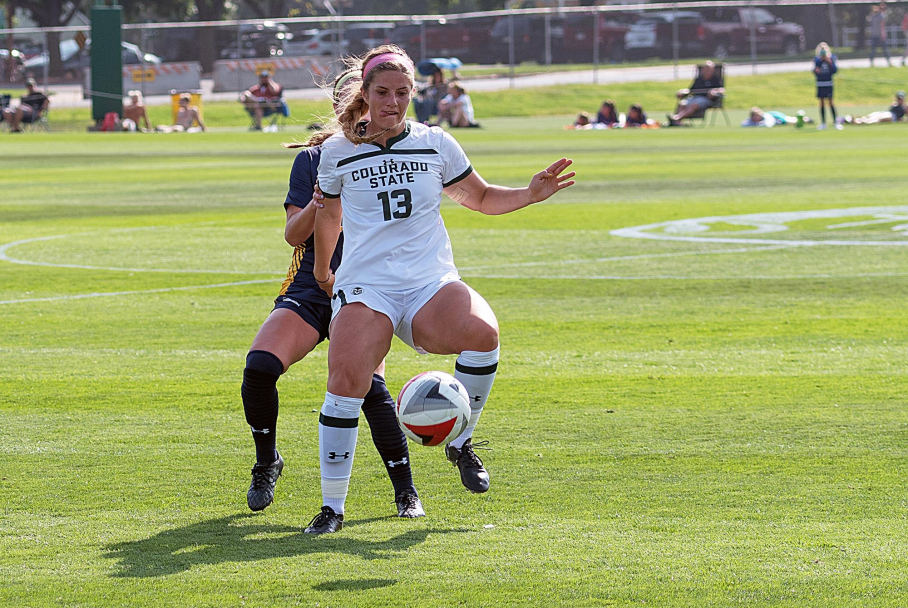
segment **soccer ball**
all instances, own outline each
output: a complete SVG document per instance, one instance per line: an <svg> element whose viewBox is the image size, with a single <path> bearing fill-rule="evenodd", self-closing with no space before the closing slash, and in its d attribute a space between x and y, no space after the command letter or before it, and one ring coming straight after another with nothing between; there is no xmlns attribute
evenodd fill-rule
<svg viewBox="0 0 908 608"><path fill-rule="evenodd" d="M470 397L462 383L449 374L438 371L429 371L415 376L405 384L398 397L396 411L398 422L405 435L418 444L425 446L432 446L444 444L458 437L468 424L471 413Z"/></svg>

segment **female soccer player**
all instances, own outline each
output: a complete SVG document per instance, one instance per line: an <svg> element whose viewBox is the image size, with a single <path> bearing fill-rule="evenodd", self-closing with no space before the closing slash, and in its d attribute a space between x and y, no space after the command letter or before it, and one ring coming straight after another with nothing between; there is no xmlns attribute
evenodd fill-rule
<svg viewBox="0 0 908 608"><path fill-rule="evenodd" d="M817 130L826 130L826 112L823 100L827 100L832 116L832 122L839 131L843 128L837 121L836 109L833 102L833 76L837 71L836 57L831 51L827 43L821 42L816 48L816 55L814 61L814 74L816 79L817 93L821 118Z"/></svg>
<svg viewBox="0 0 908 608"><path fill-rule="evenodd" d="M247 496L248 506L255 511L265 509L273 500L275 485L285 463L276 449L275 435L278 412L277 379L292 365L301 360L327 336L331 314L330 301L312 277L315 206L311 201L320 155L320 146L314 145L305 149L296 157L290 176L290 188L284 204L287 218L284 238L295 248L290 267L273 310L258 332L247 356L241 392L247 421L251 428L256 450L256 463L252 470L252 480ZM419 517L425 514L413 483L406 440L396 421L393 401L382 377L384 365L380 362L372 379L362 408L370 425L375 445L384 462L395 491L395 499L399 517ZM338 100L344 88L358 82L359 72L341 74L334 84L334 99ZM340 263L343 243L340 238L330 256L330 267L335 270ZM328 458L342 460L353 455L339 452ZM314 137L309 144L319 141Z"/></svg>
<svg viewBox="0 0 908 608"><path fill-rule="evenodd" d="M489 185L474 171L459 144L442 129L405 121L414 85L414 69L411 59L397 46L387 45L369 51L358 64L362 71L362 85L342 105L337 117L341 131L323 143L318 182L325 198L315 220L315 279L333 298L332 340L329 349L329 379L320 424L323 507L305 532L319 535L341 529L356 439L356 423L372 370L385 358L394 334L419 352L458 355L455 374L472 396L472 416L464 433L446 447L446 456L459 467L462 483L472 492L486 492L490 477L473 450L472 435L495 376L499 355L499 335L496 317L484 299L460 280L440 213L441 191L468 208L489 215L508 213L540 201L573 184L574 173L561 174L572 162L564 158L534 176L528 187L516 189ZM330 262L344 214L344 262L335 281ZM372 117L363 134L356 128L366 111ZM331 453L349 453L352 457L341 462L328 458Z"/></svg>

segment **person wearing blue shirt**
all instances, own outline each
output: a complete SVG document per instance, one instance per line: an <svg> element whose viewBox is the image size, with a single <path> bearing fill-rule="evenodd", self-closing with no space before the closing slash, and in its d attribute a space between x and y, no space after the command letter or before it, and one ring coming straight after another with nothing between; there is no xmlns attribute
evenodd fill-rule
<svg viewBox="0 0 908 608"><path fill-rule="evenodd" d="M832 115L832 121L836 128L842 130L842 125L837 123L836 110L833 101L833 75L837 72L836 57L831 51L827 43L821 42L817 47L814 62L814 74L816 79L817 91L821 118L817 130L826 130L826 113L824 100L828 100L828 104Z"/></svg>

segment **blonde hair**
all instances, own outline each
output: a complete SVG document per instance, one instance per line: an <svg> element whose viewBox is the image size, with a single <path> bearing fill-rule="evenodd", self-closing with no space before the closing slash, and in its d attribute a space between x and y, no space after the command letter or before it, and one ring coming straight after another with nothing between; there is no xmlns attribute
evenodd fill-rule
<svg viewBox="0 0 908 608"><path fill-rule="evenodd" d="M833 55L829 46L826 42L820 42L817 46L815 50L815 55L819 57L821 50L825 50L827 55Z"/></svg>

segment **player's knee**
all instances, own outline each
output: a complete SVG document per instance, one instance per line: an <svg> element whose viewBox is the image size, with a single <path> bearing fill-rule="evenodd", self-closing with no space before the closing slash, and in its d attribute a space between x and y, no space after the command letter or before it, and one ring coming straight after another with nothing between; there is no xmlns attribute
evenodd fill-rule
<svg viewBox="0 0 908 608"><path fill-rule="evenodd" d="M244 370L243 388L246 389L269 385L273 386L282 374L284 370L283 364L277 356L267 351L259 350L249 351L246 360L246 366Z"/></svg>
<svg viewBox="0 0 908 608"><path fill-rule="evenodd" d="M499 330L497 322L491 322L483 321L476 324L473 331L471 331L471 343L466 350L473 350L481 352L488 352L496 349L499 345Z"/></svg>
<svg viewBox="0 0 908 608"><path fill-rule="evenodd" d="M371 386L372 378L372 373L364 374L360 373L352 366L339 362L329 368L329 373L327 390L333 394L348 397L362 398L367 394Z"/></svg>

